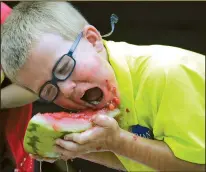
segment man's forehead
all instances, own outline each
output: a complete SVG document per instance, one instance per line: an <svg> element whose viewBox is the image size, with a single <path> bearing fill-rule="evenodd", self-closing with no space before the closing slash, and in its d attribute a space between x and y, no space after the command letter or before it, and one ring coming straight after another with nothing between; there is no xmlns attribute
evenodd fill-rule
<svg viewBox="0 0 206 172"><path fill-rule="evenodd" d="M19 71L17 75L17 82L22 86L34 91L34 92L38 92L39 88L43 83L44 85L45 80L50 77L51 73L48 67L48 65L42 65L43 63L42 64L36 63L35 62L31 63L27 62Z"/></svg>
<svg viewBox="0 0 206 172"><path fill-rule="evenodd" d="M51 77L51 73L54 62L55 64L55 60L53 57L51 52L50 56L45 50L38 50L38 47L37 49L33 49L32 53L31 53L26 62L19 71L18 74L18 78L17 78L20 83L26 87L27 87L35 91L37 91L42 84Z"/></svg>
<svg viewBox="0 0 206 172"><path fill-rule="evenodd" d="M67 53L68 50L72 43L73 42L66 41L61 37L57 35L51 34L46 34L42 36L40 41L32 48L30 56L25 64L21 69L18 74L21 81L20 82L25 86L35 91L38 91L43 84L47 81L51 79L53 66L54 66L56 62L63 54Z"/></svg>

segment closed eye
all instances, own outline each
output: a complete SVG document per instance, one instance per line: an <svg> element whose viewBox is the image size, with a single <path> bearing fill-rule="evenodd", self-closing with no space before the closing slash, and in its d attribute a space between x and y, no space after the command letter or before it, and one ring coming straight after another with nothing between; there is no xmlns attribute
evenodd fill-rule
<svg viewBox="0 0 206 172"><path fill-rule="evenodd" d="M53 89L51 88L53 87L50 87L46 89L45 92L46 97L47 96L51 94Z"/></svg>
<svg viewBox="0 0 206 172"><path fill-rule="evenodd" d="M64 63L61 67L57 69L57 73L62 74L67 74L67 72L69 68L69 63Z"/></svg>
<svg viewBox="0 0 206 172"><path fill-rule="evenodd" d="M66 55L61 60L57 66L54 72L54 75L59 79L65 79L71 72L73 68L74 64L74 60L70 57Z"/></svg>

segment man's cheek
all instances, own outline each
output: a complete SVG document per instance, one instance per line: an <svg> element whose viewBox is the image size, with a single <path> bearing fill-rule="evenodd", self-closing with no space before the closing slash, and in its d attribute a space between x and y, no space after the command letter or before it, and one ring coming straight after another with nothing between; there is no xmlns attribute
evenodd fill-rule
<svg viewBox="0 0 206 172"><path fill-rule="evenodd" d="M82 77L90 79L92 76L92 78L98 75L99 75L99 74L101 70L101 64L100 64L97 62L93 62L93 64L89 64L89 61L88 63L81 66L80 69L80 76L84 76Z"/></svg>
<svg viewBox="0 0 206 172"><path fill-rule="evenodd" d="M58 96L54 102L55 104L61 107L66 108L72 108L70 101L62 96L59 96L59 98Z"/></svg>
<svg viewBox="0 0 206 172"><path fill-rule="evenodd" d="M95 74L96 76L98 72L98 68L97 67L87 66L86 65L82 67L77 71L76 76L78 76L81 80L81 78L85 80L89 80L88 81L94 78L95 76Z"/></svg>

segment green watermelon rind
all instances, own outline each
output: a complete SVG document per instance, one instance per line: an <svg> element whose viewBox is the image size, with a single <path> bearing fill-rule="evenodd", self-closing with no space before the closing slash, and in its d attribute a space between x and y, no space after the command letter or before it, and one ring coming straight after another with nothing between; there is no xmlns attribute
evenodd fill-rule
<svg viewBox="0 0 206 172"><path fill-rule="evenodd" d="M89 124L80 128L73 128L65 130L59 131L55 131L51 125L46 119L41 117L41 115L35 115L30 121L27 128L25 135L23 144L24 146L25 151L29 153L34 155L38 155L42 157L53 158L59 158L60 155L56 153L55 152L54 150L55 140L59 138L63 138L64 135L71 133L79 133L84 131L92 127L92 125L90 122L86 122ZM119 115L120 113L120 109L116 109L108 112L105 114L111 117L115 117Z"/></svg>

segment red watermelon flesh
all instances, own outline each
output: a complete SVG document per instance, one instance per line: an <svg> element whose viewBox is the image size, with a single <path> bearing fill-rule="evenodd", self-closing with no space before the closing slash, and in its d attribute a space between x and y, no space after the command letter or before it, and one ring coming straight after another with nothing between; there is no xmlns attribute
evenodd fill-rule
<svg viewBox="0 0 206 172"><path fill-rule="evenodd" d="M39 155L43 157L53 158L57 158L60 156L54 152L53 148L54 144L54 140L55 140L62 137L66 134L76 132L82 132L92 127L92 124L91 119L94 115L101 114L107 115L113 117L114 117L120 114L120 110L118 109L111 110L105 109L101 109L103 110L87 110L83 112L75 113L60 112L56 113L47 113L41 114L39 113L34 116L30 121L28 125L24 139L24 147L27 152L33 154Z"/></svg>

